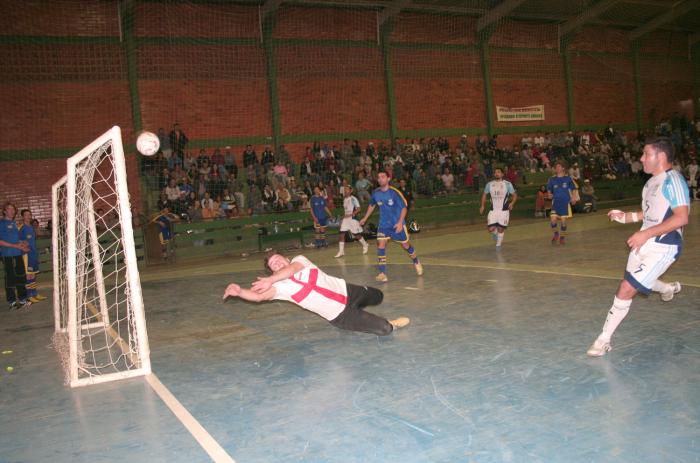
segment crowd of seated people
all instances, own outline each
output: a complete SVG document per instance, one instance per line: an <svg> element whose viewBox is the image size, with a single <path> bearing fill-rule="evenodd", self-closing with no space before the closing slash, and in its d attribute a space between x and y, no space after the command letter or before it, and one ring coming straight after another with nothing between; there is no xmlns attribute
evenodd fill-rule
<svg viewBox="0 0 700 463"><path fill-rule="evenodd" d="M533 173L550 171L557 160L563 160L569 167L569 174L576 182L593 181L599 179L644 178L640 157L647 134L640 133L632 137L610 125L602 132L590 131L524 134L518 142L500 147L498 137L478 135L470 139L464 134L453 147L444 137L379 141L369 141L363 146L356 140L347 139L335 146L316 141L306 148L303 158L294 163L283 144L275 150L267 144L259 154L251 144L241 153L233 153L230 147L173 152L168 156L160 152L143 167L158 180L156 186L160 191L159 210L166 205L176 214L185 214L192 219L228 218L266 213L308 210L314 187L318 186L331 209L341 204L343 188L350 184L361 203L367 203L376 184L375 174L382 169L390 171L397 186L402 178L412 195L427 198L460 192L479 193L497 166L504 168L505 178L515 184L526 183ZM677 162L673 165L689 177L697 174L697 167L692 168L698 146L700 123L694 124L679 118L672 118L656 126L656 132L671 137L677 149Z"/></svg>

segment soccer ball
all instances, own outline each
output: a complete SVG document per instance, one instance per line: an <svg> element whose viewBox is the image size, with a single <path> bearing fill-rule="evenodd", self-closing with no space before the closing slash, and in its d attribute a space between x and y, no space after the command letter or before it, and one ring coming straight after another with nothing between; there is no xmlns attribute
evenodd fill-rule
<svg viewBox="0 0 700 463"><path fill-rule="evenodd" d="M158 151L160 147L160 142L158 137L154 133L146 131L142 131L138 136L136 142L136 148L142 155L147 156L151 156L155 155Z"/></svg>

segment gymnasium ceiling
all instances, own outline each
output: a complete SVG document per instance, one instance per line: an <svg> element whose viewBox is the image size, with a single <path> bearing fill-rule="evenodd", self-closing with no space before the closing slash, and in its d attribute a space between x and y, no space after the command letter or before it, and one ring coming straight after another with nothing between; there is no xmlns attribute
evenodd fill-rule
<svg viewBox="0 0 700 463"><path fill-rule="evenodd" d="M480 27L496 23L499 19L510 18L517 20L560 24L561 30L571 32L585 24L594 24L622 28L628 30L632 40L654 30L667 30L690 34L689 45L700 43L700 0L260 0L263 9L270 13L284 3L293 4L327 4L375 8L381 12L383 18L394 16L402 11L432 11L442 13L463 14L480 18Z"/></svg>

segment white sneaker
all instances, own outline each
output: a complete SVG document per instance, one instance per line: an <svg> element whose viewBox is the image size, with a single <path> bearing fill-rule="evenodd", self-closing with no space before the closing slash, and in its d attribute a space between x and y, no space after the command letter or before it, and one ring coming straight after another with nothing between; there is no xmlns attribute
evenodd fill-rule
<svg viewBox="0 0 700 463"><path fill-rule="evenodd" d="M666 302L671 301L674 297L675 294L681 291L681 287L680 283L676 281L677 282L669 283L671 290L667 292L661 293L661 297L662 301Z"/></svg>
<svg viewBox="0 0 700 463"><path fill-rule="evenodd" d="M344 256L344 252L340 252L340 251L333 257L338 258L342 257Z"/></svg>
<svg viewBox="0 0 700 463"><path fill-rule="evenodd" d="M363 245L363 249L362 253L363 255L368 253L369 245L367 244L368 245Z"/></svg>
<svg viewBox="0 0 700 463"><path fill-rule="evenodd" d="M388 278L386 274L384 273L380 273L375 277L376 281L383 282L387 282L388 280Z"/></svg>
<svg viewBox="0 0 700 463"><path fill-rule="evenodd" d="M589 348L586 355L593 357L601 357L607 352L611 351L611 344L609 340L605 340L597 338L594 342Z"/></svg>

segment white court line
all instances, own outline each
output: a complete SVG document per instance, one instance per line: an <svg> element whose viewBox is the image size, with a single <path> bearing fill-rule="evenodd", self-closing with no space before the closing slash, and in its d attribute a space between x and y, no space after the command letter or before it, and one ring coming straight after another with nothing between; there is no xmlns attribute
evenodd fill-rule
<svg viewBox="0 0 700 463"><path fill-rule="evenodd" d="M496 270L502 270L520 272L527 272L560 276L569 276L587 278L591 278L621 281L622 276L617 276L595 275L582 273L545 270L526 268L519 268L502 266L498 265L478 264L452 263L430 263L428 261L427 265L434 266L438 266L464 268L489 269ZM700 285L692 283L682 283L682 285L691 287L700 288ZM426 258L422 260L426 263Z"/></svg>
<svg viewBox="0 0 700 463"><path fill-rule="evenodd" d="M154 373L146 376L147 381L158 395L212 459L215 463L236 463L233 459L206 430L187 410L177 399L160 381Z"/></svg>
<svg viewBox="0 0 700 463"><path fill-rule="evenodd" d="M200 445L209 455L215 463L236 463L206 430L187 410L177 399L160 381L154 373L146 375L146 380L152 388L197 441ZM123 353L128 356L133 363L138 363L129 349L128 345L111 326L107 326L106 329L108 333L118 344ZM101 321L101 315L93 304L87 303L88 309Z"/></svg>

